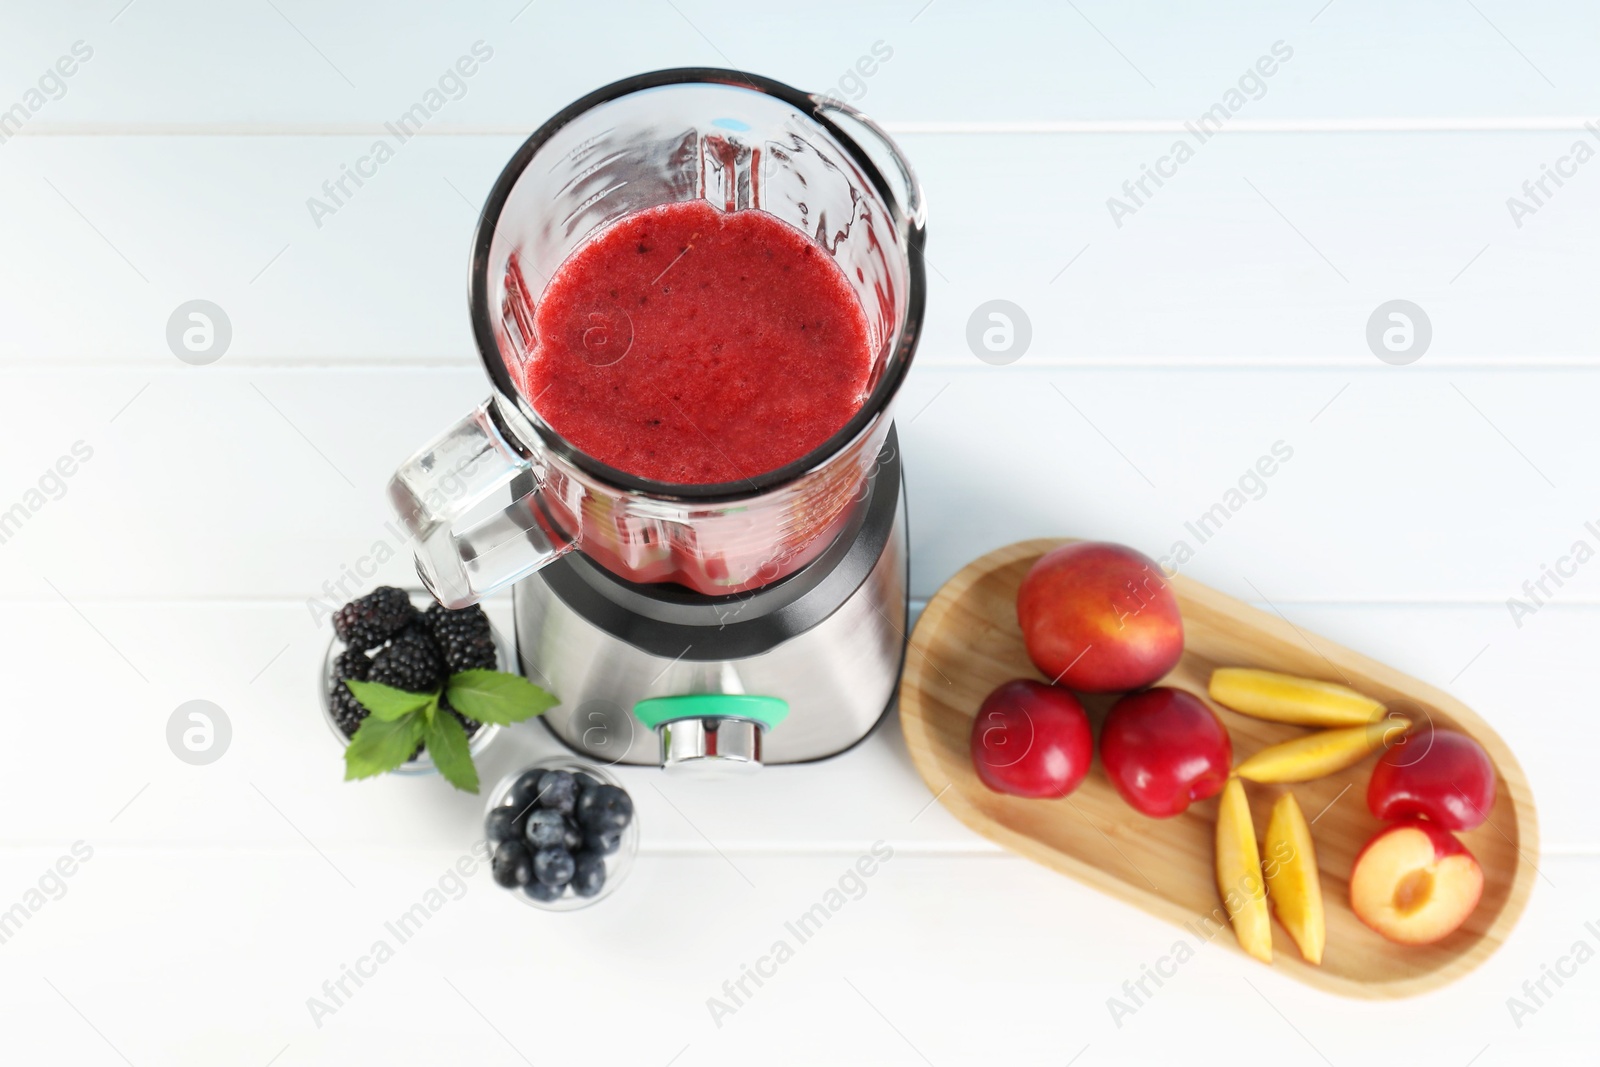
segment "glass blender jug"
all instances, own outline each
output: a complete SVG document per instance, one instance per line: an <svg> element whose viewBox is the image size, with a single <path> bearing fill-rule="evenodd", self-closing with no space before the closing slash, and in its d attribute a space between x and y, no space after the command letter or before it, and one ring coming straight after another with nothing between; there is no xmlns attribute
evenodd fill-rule
<svg viewBox="0 0 1600 1067"><path fill-rule="evenodd" d="M545 123L514 155L491 191L474 236L470 269L470 311L474 335L494 392L469 415L406 461L389 483L391 502L414 538L419 576L446 608L465 607L576 549L623 581L677 584L712 598L754 590L792 574L822 554L849 520L890 428L889 410L914 354L925 303L923 197L908 163L880 127L847 105L732 69L664 70L623 80L578 100ZM682 486L638 477L584 454L551 428L519 387L527 361L538 356L533 317L546 281L584 240L626 214L663 204L701 198L728 212L760 209L801 230L838 262L862 304L875 354L865 402L841 429L812 452L778 469L733 482ZM651 357L631 350L630 324L597 315L584 347L599 362Z"/></svg>

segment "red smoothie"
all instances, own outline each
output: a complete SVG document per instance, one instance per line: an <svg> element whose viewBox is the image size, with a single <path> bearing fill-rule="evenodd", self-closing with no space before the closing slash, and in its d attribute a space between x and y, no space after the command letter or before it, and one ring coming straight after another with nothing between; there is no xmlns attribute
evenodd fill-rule
<svg viewBox="0 0 1600 1067"><path fill-rule="evenodd" d="M776 469L809 453L842 427L866 399L874 356L866 316L842 269L806 235L769 214L751 209L727 214L700 200L663 205L624 217L576 250L551 278L535 310L535 349L525 368L524 392L551 427L584 453L636 476L676 484L736 482Z"/></svg>

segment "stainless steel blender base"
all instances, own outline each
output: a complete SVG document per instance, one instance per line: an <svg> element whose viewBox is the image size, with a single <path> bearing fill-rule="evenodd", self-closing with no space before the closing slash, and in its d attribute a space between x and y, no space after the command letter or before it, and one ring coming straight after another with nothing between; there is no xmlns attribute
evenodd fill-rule
<svg viewBox="0 0 1600 1067"><path fill-rule="evenodd" d="M525 674L559 696L563 702L542 716L548 728L574 751L607 763L654 765L662 762L662 743L631 712L635 703L646 698L696 693L739 693L779 697L789 703L788 718L760 738L759 761L766 764L796 763L828 757L850 748L873 728L893 699L905 651L907 616L907 556L905 506L896 463L892 527L867 577L825 618L763 652L726 659L704 659L691 635L680 652L646 651L595 624L568 603L541 573L518 583L513 594L519 657ZM714 648L722 626L704 626L703 645Z"/></svg>

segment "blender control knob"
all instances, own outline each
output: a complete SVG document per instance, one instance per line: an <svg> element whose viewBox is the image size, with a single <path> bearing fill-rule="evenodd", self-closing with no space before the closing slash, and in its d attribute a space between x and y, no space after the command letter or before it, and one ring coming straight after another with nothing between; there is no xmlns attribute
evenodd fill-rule
<svg viewBox="0 0 1600 1067"><path fill-rule="evenodd" d="M645 726L656 731L660 739L662 768L676 773L716 775L753 772L762 766L763 733L781 723L788 713L788 703L780 698L747 694L703 693L651 698L637 702L633 712Z"/></svg>
<svg viewBox="0 0 1600 1067"><path fill-rule="evenodd" d="M691 718L668 722L659 729L663 770L685 774L752 773L761 767L762 727L756 722L740 719Z"/></svg>

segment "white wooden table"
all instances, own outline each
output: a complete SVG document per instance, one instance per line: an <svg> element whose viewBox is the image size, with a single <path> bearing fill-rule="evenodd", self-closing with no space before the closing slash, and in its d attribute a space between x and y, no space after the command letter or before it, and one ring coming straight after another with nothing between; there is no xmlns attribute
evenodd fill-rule
<svg viewBox="0 0 1600 1067"><path fill-rule="evenodd" d="M7 1064L666 1063L1174 1063L1488 1064L1593 1062L1600 963L1574 963L1576 942L1600 950L1600 818L1592 799L1600 731L1591 672L1600 617L1600 563L1561 563L1578 540L1598 548L1600 163L1565 162L1600 102L1593 5L1452 0L1181 4L902 2L729 7L705 2L408 4L106 0L72 5L4 5L1 57L0 162L0 512L14 516L0 549L0 659L8 675L0 801L0 1056ZM1520 754L1542 810L1542 878L1512 944L1446 991L1394 1004L1334 999L1213 946L1118 1026L1106 1003L1173 943L1173 928L990 846L930 804L891 717L863 747L829 763L710 785L627 771L645 833L630 882L603 906L565 917L524 909L479 873L457 885L445 875L474 839L479 802L429 778L345 785L314 694L327 632L307 603L368 556L396 554L362 585L410 578L381 490L398 460L485 394L464 315L465 250L479 203L516 143L557 107L615 77L668 65L736 65L853 100L892 127L929 187L932 284L927 334L899 410L909 475L914 594L925 599L968 558L1020 538L1063 533L1127 541L1159 556L1185 537L1197 551L1184 572L1449 689L1479 710ZM877 841L893 849L864 890L728 1016L707 1010ZM493 54L363 186L318 219L307 206L480 40ZM1432 320L1432 346L1410 366L1388 365L1367 347L1367 318L1390 299L1413 300ZM1015 363L990 366L967 349L967 318L991 298L1023 307L1033 341ZM167 748L168 717L193 698L224 708L233 736L222 759L191 767ZM233 335L219 362L191 367L168 349L168 316L194 298L223 308ZM1280 440L1294 458L1203 546L1185 530ZM1161 158L1279 42L1293 51L1181 165ZM492 752L488 779L555 747L534 725ZM403 945L384 926L441 885L457 892ZM1506 203L1548 166L1569 172L1517 220ZM358 964L369 975L326 1015L307 1004ZM1535 611L1514 617L1506 601L1560 565ZM1128 200L1145 164L1172 175ZM1532 1001L1545 964L1571 975ZM362 964L381 938L393 957Z"/></svg>

